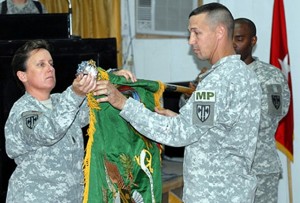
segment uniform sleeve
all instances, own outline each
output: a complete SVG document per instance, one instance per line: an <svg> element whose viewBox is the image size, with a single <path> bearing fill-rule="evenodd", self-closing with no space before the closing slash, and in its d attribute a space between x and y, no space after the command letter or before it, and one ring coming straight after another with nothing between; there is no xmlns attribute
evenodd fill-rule
<svg viewBox="0 0 300 203"><path fill-rule="evenodd" d="M174 117L168 117L160 115L145 108L143 104L129 97L124 107L120 114L124 119L131 123L131 125L143 135L160 143L165 144L171 146L184 146L188 143L192 143L196 141L198 137L194 136L196 132L195 128L191 124L191 122L184 117L180 115L180 114Z"/></svg>
<svg viewBox="0 0 300 203"><path fill-rule="evenodd" d="M280 120L287 114L289 109L291 96L289 88L287 79L283 76L281 78L281 82L283 89L282 87L283 91L282 95L283 99L282 97L283 103L283 115L280 119Z"/></svg>
<svg viewBox="0 0 300 203"><path fill-rule="evenodd" d="M82 104L84 98L78 96L69 88L61 94L59 101L57 105L53 106L53 110L45 112L32 108L37 108L36 106L26 107L26 110L20 109L16 107L12 111L6 123L5 128L6 144L7 154L12 158L24 153L29 150L33 150L41 146L49 146L54 144L60 140L74 123L77 115Z"/></svg>
<svg viewBox="0 0 300 203"><path fill-rule="evenodd" d="M48 11L44 5L44 4L41 3L42 8L42 12L43 14L47 14L48 12Z"/></svg>
<svg viewBox="0 0 300 203"><path fill-rule="evenodd" d="M236 122L240 122L241 114L249 114L253 113L246 110L249 109L249 95L251 95L247 80L241 81L238 76L237 79L230 82L226 81L222 84L217 84L217 86L201 86L202 89L197 89L184 107L180 109L180 113L175 117L169 117L163 116L144 108L144 105L130 98L129 98L120 114L123 118L131 123L133 127L137 129L143 135L160 143L172 146L185 146L198 141L204 136L215 135L220 136L218 137L213 137L212 140L216 140L221 136L222 138L226 136L224 132L229 132ZM206 93L208 95L214 93L215 95L215 100L211 101L205 101L196 105L195 98L196 93L203 90L200 94ZM210 106L210 111L205 107L203 111L209 111L211 119L207 122L202 120L201 115L196 115L200 105L205 106ZM209 131L215 131L212 133L206 133ZM215 133L217 131L220 133Z"/></svg>
<svg viewBox="0 0 300 203"><path fill-rule="evenodd" d="M267 103L267 113L267 117L271 118L273 120L269 121L273 123L278 123L287 113L289 109L290 101L290 97L291 97L289 88L288 83L285 77L279 69L275 68L274 69L271 73L272 75L273 76L269 76L267 81L264 83L264 87L261 88L264 90Z"/></svg>

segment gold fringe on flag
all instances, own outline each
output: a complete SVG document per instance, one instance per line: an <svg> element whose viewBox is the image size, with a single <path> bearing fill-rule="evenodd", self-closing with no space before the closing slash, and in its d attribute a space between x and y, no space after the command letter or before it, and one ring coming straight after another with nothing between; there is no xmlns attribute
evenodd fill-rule
<svg viewBox="0 0 300 203"><path fill-rule="evenodd" d="M87 132L88 140L86 148L86 152L85 157L83 162L84 178L84 186L83 203L87 203L88 201L89 187L89 183L90 171L91 151L94 138L93 136L95 132L95 126L96 120L95 113L92 109L102 110L99 106L99 104L96 100L93 95L93 93L88 93L87 96L88 105L90 108L90 121L89 126ZM98 68L98 74L97 79L100 80L109 80L109 76L107 72L100 68Z"/></svg>
<svg viewBox="0 0 300 203"><path fill-rule="evenodd" d="M90 109L90 120L89 127L87 131L88 141L86 147L86 152L85 157L83 162L84 180L84 186L83 203L85 203L89 202L88 198L89 198L90 187L90 182L89 178L91 174L90 173L91 160L92 146L94 141L94 137L93 137L96 131L96 127L95 127L97 122L95 113L97 113L98 109L100 112L101 108L100 105L96 100L93 95L93 93L89 93L88 95L87 93L87 99L88 105ZM156 107L161 107L161 102L160 98L162 98L163 93L166 89L166 85L158 80L159 85L159 89L154 93L154 102ZM109 75L106 71L101 68L97 68L98 71L97 80L110 80ZM160 153L161 153L163 149L162 145L161 145L157 143Z"/></svg>
<svg viewBox="0 0 300 203"><path fill-rule="evenodd" d="M155 106L157 107L161 107L161 103L160 98L162 98L162 95L166 88L165 84L160 81L158 81L159 85L159 87L158 91L154 94Z"/></svg>

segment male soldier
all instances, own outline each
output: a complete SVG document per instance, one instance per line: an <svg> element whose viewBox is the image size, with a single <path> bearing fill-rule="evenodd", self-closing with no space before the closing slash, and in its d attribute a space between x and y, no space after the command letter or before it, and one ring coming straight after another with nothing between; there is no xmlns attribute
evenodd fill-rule
<svg viewBox="0 0 300 203"><path fill-rule="evenodd" d="M109 102L115 107L121 110L120 115L139 131L151 139L164 144L174 146L185 146L184 165L184 186L183 199L184 203L195 202L229 202L233 203L252 202L257 182L254 174L250 172L256 146L260 112L261 90L256 75L241 61L239 56L235 54L232 44L233 29L234 23L232 15L226 7L218 3L209 3L201 6L192 11L189 17L189 28L190 34L189 43L192 47L194 52L200 60L209 60L212 67L206 72L189 100L180 110L180 114L164 109L156 109L156 113L148 110L140 102L124 97L109 81L99 81L95 93L107 95L97 101L104 102Z"/></svg>
<svg viewBox="0 0 300 203"><path fill-rule="evenodd" d="M277 203L278 193L278 186L282 171L280 160L277 151L275 143L275 133L279 122L288 112L290 100L290 92L286 78L279 69L269 64L262 62L257 58L252 56L253 47L256 45L257 40L255 24L251 20L244 18L239 18L235 20L233 43L234 48L237 54L240 54L242 59L248 66L248 68L253 70L256 74L259 80L262 91L261 110L261 117L259 130L257 147L254 158L254 162L252 166L252 171L256 176L258 180L258 185L255 196L255 203Z"/></svg>

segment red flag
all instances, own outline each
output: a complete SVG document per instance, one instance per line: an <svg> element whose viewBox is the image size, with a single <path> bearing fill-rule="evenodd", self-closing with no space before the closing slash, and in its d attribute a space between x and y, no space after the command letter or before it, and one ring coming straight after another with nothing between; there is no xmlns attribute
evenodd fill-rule
<svg viewBox="0 0 300 203"><path fill-rule="evenodd" d="M292 87L289 58L287 39L286 25L285 18L284 5L283 0L274 0L273 14L272 31L271 42L270 63L283 71L287 78L291 94L291 99L288 113L280 122L277 130L275 136L277 144L278 149L282 151L289 159L289 160L293 161L293 137L294 129L293 110Z"/></svg>

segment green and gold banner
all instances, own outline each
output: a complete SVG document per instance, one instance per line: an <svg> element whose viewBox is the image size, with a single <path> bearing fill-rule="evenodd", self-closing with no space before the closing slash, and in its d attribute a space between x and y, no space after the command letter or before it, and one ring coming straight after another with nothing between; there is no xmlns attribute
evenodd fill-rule
<svg viewBox="0 0 300 203"><path fill-rule="evenodd" d="M109 203L120 202L129 203L133 202L138 203L157 203L161 202L162 194L161 163L161 145L150 140L137 132L129 123L119 116L119 111L113 107L108 103L97 103L91 93L88 97L88 101L90 109L90 123L88 131L89 138L86 149L86 154L84 162L84 173L85 179L84 202L95 203ZM98 68L98 79L107 80L116 85L119 90L125 95L138 100L143 103L145 107L153 111L155 106L159 106L160 102L165 86L160 82L144 80L139 80L134 83L128 81L123 77L118 76L106 72Z"/></svg>

